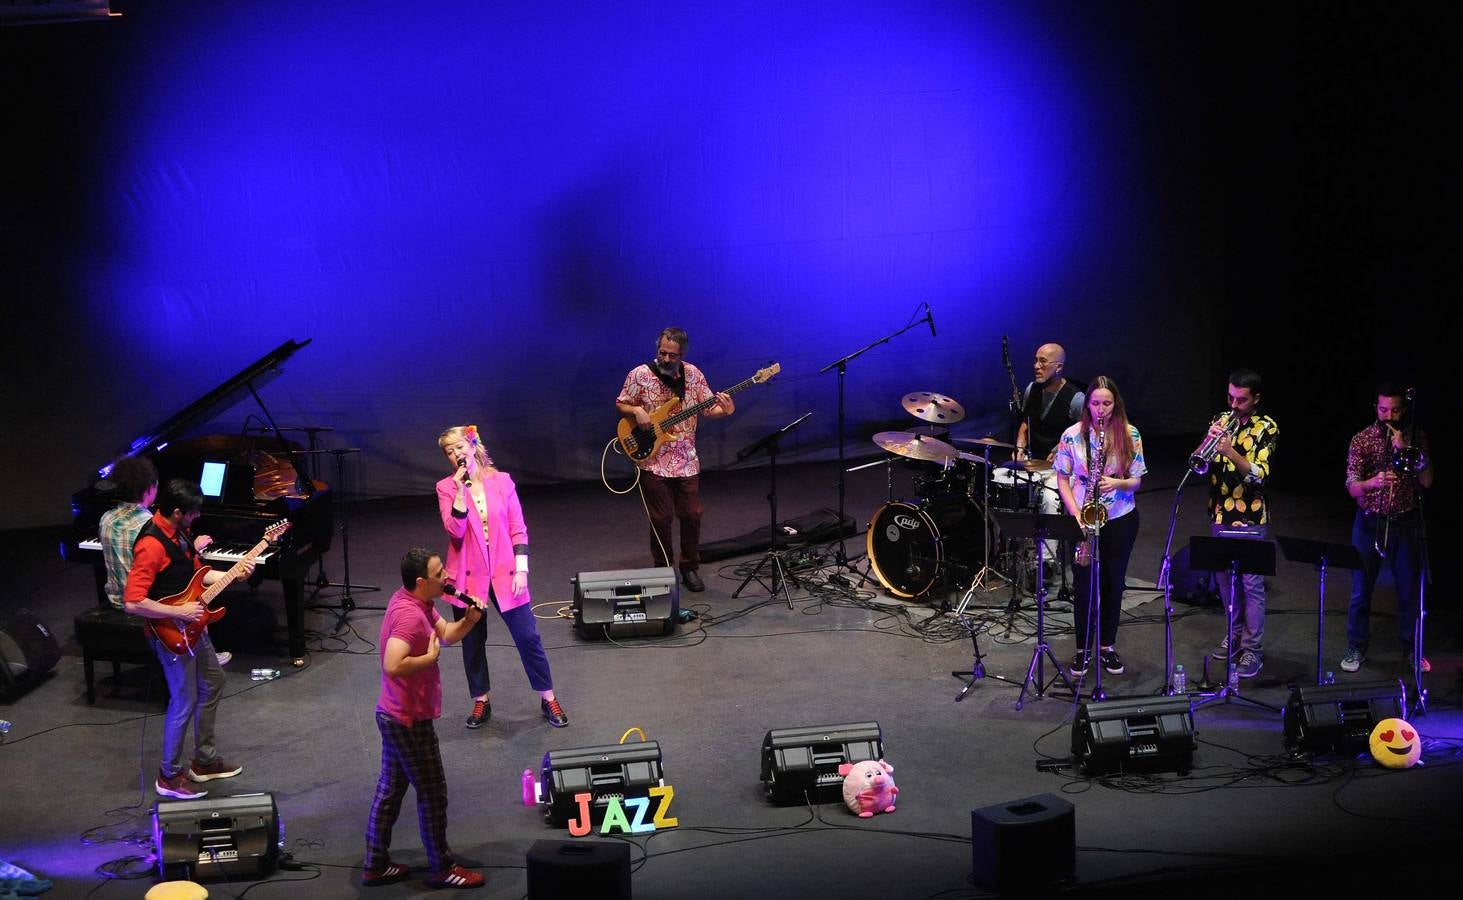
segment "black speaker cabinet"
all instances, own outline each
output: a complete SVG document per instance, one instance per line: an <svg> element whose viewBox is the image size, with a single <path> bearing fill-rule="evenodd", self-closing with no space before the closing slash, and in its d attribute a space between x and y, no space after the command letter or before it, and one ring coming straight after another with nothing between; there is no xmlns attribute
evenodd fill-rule
<svg viewBox="0 0 1463 900"><path fill-rule="evenodd" d="M593 823L601 823L611 798L648 797L650 788L663 785L662 757L658 741L645 741L633 743L597 746L566 750L550 751L543 757L540 780L547 822L560 828L577 815L576 793L592 794L590 811Z"/></svg>
<svg viewBox="0 0 1463 900"><path fill-rule="evenodd" d="M971 815L973 879L981 887L1008 895L1027 893L1073 878L1075 874L1075 808L1068 801L1049 793L973 810Z"/></svg>
<svg viewBox="0 0 1463 900"><path fill-rule="evenodd" d="M279 856L280 829L277 809L272 793L253 793L227 797L180 801L159 801L154 810L153 835L162 880L205 880L266 877L275 871Z"/></svg>
<svg viewBox="0 0 1463 900"><path fill-rule="evenodd" d="M1288 750L1310 752L1361 751L1367 747L1370 734L1376 723L1386 718L1403 716L1405 688L1399 678L1356 683L1298 687L1293 690L1284 708L1284 742Z"/></svg>
<svg viewBox="0 0 1463 900"><path fill-rule="evenodd" d="M1187 697L1155 696L1087 702L1080 707L1072 729L1072 763L1087 773L1175 771L1184 775L1190 770L1197 741L1191 704Z"/></svg>
<svg viewBox="0 0 1463 900"><path fill-rule="evenodd" d="M826 802L841 798L843 776L837 772L841 764L883 758L881 727L875 722L845 724L768 730L762 745L761 779L768 799L775 803L803 803L805 795L815 802Z"/></svg>
<svg viewBox="0 0 1463 900"><path fill-rule="evenodd" d="M573 580L575 586L572 604L575 626L583 637L664 635L673 632L678 619L680 584L675 568L653 568L579 573Z"/></svg>
<svg viewBox="0 0 1463 900"><path fill-rule="evenodd" d="M58 641L49 628L27 610L21 607L0 622L0 697L11 698L26 689L54 667L60 656Z"/></svg>
<svg viewBox="0 0 1463 900"><path fill-rule="evenodd" d="M597 900L631 900L630 844L616 841L567 841L539 840L532 845L527 854L527 883L529 900L558 900L569 897L593 897Z"/></svg>

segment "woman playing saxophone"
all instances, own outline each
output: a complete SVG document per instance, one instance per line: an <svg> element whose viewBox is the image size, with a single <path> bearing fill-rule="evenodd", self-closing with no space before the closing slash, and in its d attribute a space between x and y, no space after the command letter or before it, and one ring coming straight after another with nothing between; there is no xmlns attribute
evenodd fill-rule
<svg viewBox="0 0 1463 900"><path fill-rule="evenodd" d="M1067 512L1077 518L1089 537L1095 530L1097 541L1083 541L1074 571L1075 594L1074 615L1078 642L1070 670L1074 678L1084 675L1089 663L1091 578L1090 544L1096 543L1098 554L1099 659L1106 672L1119 675L1125 670L1116 649L1116 635L1128 562L1140 523L1134 497L1146 470L1139 431L1130 424L1117 385L1104 375L1090 382L1081 420L1063 432L1054 461L1059 493Z"/></svg>

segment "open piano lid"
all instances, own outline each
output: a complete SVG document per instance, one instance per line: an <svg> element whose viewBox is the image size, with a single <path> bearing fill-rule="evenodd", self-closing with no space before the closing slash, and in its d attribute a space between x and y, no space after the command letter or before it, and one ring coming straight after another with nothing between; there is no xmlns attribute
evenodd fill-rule
<svg viewBox="0 0 1463 900"><path fill-rule="evenodd" d="M283 363L312 340L307 338L304 342L287 341L159 425L134 439L128 446L118 451L98 469L97 475L103 479L109 474L114 460L142 454L154 454L195 423L208 421L238 403L245 394L254 392L279 374Z"/></svg>

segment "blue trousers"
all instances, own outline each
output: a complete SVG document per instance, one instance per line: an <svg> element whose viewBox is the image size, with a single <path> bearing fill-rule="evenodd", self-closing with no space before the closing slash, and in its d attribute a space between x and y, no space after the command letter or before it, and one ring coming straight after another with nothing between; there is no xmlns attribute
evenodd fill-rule
<svg viewBox="0 0 1463 900"><path fill-rule="evenodd" d="M490 590L489 597L509 631L518 650L523 667L533 690L540 692L553 689L550 667L530 603L505 611L500 609L495 594ZM471 629L461 642L465 671L471 696L476 697L489 693L491 685L486 652L487 621L484 615ZM454 618L460 620L467 614L465 609L454 607Z"/></svg>
<svg viewBox="0 0 1463 900"><path fill-rule="evenodd" d="M1420 533L1421 517L1415 512L1388 523L1385 517L1358 511L1353 524L1352 542L1361 556L1363 568L1352 572L1352 590L1348 615L1348 642L1366 650L1370 635L1370 613L1374 588L1383 563L1389 566L1397 592L1397 619L1400 639L1404 646L1412 646L1418 607Z"/></svg>

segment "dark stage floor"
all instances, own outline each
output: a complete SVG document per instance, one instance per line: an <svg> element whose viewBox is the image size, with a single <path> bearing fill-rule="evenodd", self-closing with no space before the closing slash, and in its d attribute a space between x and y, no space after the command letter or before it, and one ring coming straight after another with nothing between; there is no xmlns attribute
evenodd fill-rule
<svg viewBox="0 0 1463 900"><path fill-rule="evenodd" d="M961 704L952 671L970 669L972 642L947 609L958 593L918 602L832 589L819 574L787 604L757 591L732 599L749 556L705 566L708 591L682 599L701 616L670 637L586 642L561 617L575 572L643 567L646 531L638 498L613 496L597 484L522 488L533 546L533 586L558 690L573 723L559 731L546 725L500 622L491 617L494 718L479 732L461 727L469 705L456 648L442 652L446 708L438 726L452 801L448 836L461 859L487 872L486 897L526 895L525 853L536 840L568 838L519 801L519 775L549 751L612 743L635 726L659 741L680 827L633 838L637 897L960 897L980 894L971 884L971 810L1037 794L1055 793L1076 805L1076 880L1055 893L1209 896L1277 886L1423 888L1459 835L1460 672L1450 595L1435 593L1430 714L1414 722L1426 740L1423 767L1397 773L1348 757L1296 762L1283 758L1281 716L1243 703L1206 705L1194 711L1199 743L1191 774L1089 778L1038 764L1068 756L1074 704L1055 695L1013 708L1032 651L1035 605L1002 583L971 598L989 673ZM357 504L351 518L351 577L384 590L353 593L358 609L342 618L336 591L306 618L313 631L307 666L290 670L273 624L283 620L277 583L232 596L217 637L237 650L218 723L222 751L246 766L241 777L214 784L213 796L272 791L286 826L285 846L304 867L247 888L249 897L353 896L359 893L363 827L380 757L372 711L378 687L376 643L380 614L404 547L444 545L432 499L412 498ZM1 611L29 606L62 637L65 653L51 677L0 710L14 725L0 750L5 786L0 857L57 883L49 897L139 897L149 881L104 882L97 868L150 853L145 837L163 708L134 668L88 707L70 619L93 603L90 569L58 561L48 532L9 536ZM769 806L759 784L760 744L769 728L877 721L901 791L898 812L860 821L835 803L814 808ZM1142 523L1119 642L1128 671L1104 682L1112 697L1152 695L1165 683L1162 605L1153 591L1175 476L1159 467L1140 499ZM1317 582L1312 568L1283 562L1271 585L1265 666L1242 694L1275 706L1315 675ZM1381 592L1372 659L1354 676L1339 671L1349 578L1335 571L1329 584L1324 663L1343 684L1404 675L1388 585ZM766 470L707 474L705 540L733 537L766 524ZM1346 497L1289 496L1277 486L1274 533L1344 542L1350 521ZM833 465L784 467L780 493L782 519L836 505ZM1179 604L1174 629L1175 651L1195 680L1224 627L1217 610ZM864 524L887 498L882 467L849 475L848 513ZM396 828L395 859L421 867L425 861L410 805ZM1052 646L1061 661L1071 658L1070 605L1049 603ZM1190 488L1177 528L1180 543L1203 530L1202 491ZM425 894L420 878L372 892L385 898ZM283 667L275 682L250 682L251 666ZM212 884L213 896L242 896L246 883ZM326 560L330 577L343 574L339 543ZM908 496L910 471L900 465L893 492Z"/></svg>

